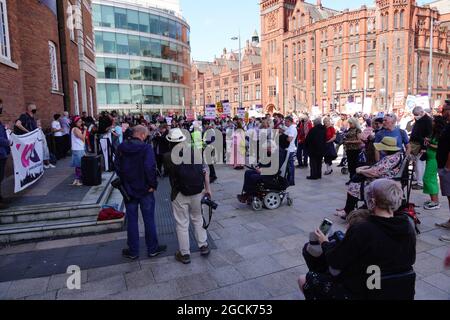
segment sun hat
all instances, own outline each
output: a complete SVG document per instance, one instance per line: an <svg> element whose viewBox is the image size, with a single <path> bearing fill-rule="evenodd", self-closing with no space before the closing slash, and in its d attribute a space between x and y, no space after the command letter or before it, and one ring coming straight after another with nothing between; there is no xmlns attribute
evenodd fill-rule
<svg viewBox="0 0 450 320"><path fill-rule="evenodd" d="M169 142L178 143L186 141L186 136L185 136L180 128L174 128L169 131L169 133L166 138Z"/></svg>
<svg viewBox="0 0 450 320"><path fill-rule="evenodd" d="M382 141L379 143L374 143L374 146L376 150L381 151L399 151L400 149L397 145L397 139L393 137L384 137Z"/></svg>

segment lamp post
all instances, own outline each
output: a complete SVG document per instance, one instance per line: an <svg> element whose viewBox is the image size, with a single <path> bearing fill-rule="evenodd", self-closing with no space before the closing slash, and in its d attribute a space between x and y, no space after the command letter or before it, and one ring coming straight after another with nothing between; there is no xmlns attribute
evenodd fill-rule
<svg viewBox="0 0 450 320"><path fill-rule="evenodd" d="M241 67L241 60L242 62L241 55L241 36L239 31L239 36L237 37L233 37L230 39L235 41L238 40L239 42L239 66L238 70L239 86L239 103L238 107L242 107L242 86Z"/></svg>

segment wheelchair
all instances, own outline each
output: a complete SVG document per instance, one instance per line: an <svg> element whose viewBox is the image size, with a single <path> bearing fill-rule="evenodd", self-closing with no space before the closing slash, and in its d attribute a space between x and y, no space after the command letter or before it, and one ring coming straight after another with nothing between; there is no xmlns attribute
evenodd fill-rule
<svg viewBox="0 0 450 320"><path fill-rule="evenodd" d="M279 172L269 180L256 185L256 193L248 200L247 204L251 206L254 211L262 211L264 208L270 210L275 210L281 207L285 200L289 207L293 206L294 202L287 190L289 186L288 175L288 166L289 158L287 155ZM255 168L247 167L251 170Z"/></svg>

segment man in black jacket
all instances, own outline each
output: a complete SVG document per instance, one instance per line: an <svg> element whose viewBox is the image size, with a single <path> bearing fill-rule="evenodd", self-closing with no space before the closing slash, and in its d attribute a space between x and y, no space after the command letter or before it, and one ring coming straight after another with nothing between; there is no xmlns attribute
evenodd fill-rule
<svg viewBox="0 0 450 320"><path fill-rule="evenodd" d="M312 130L311 130L306 138L305 145L308 151L310 159L310 163L311 175L306 179L311 180L318 180L322 178L322 161L325 153L326 147L326 127L322 124L322 120L320 117L313 120L314 126Z"/></svg>
<svg viewBox="0 0 450 320"><path fill-rule="evenodd" d="M424 144L425 138L431 137L432 131L432 121L431 117L427 115L422 107L417 107L413 110L413 114L415 119L415 123L413 127L410 140L411 146L411 152L414 157L415 155L415 169L417 184L413 189L419 190L423 189L423 177L425 169L426 161L421 160L422 155L426 152L426 148Z"/></svg>

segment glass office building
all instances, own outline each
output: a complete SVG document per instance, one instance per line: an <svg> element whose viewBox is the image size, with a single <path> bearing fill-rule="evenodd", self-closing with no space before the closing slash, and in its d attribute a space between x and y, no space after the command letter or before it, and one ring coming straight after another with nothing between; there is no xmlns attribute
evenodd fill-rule
<svg viewBox="0 0 450 320"><path fill-rule="evenodd" d="M125 112L159 112L164 114L173 112L180 113L190 106L191 97L190 84L190 35L189 26L183 18L173 11L140 5L132 2L109 0L93 0L93 11L96 48L97 82L97 95L99 110L117 110Z"/></svg>

